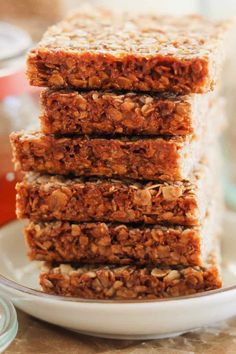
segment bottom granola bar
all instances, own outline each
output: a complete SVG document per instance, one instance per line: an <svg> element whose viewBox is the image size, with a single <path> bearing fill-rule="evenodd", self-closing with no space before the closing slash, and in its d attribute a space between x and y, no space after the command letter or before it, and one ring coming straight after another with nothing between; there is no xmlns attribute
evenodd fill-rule
<svg viewBox="0 0 236 354"><path fill-rule="evenodd" d="M204 267L169 267L165 266L156 268L132 266L125 266L121 267L113 266L83 266L85 267L67 265L63 264L56 266L49 264L45 264L40 275L40 284L44 292L51 294L84 298L89 299L121 299L125 300L132 299L153 299L188 295L215 289L220 288L222 284L219 272L214 260L210 260L212 261Z"/></svg>

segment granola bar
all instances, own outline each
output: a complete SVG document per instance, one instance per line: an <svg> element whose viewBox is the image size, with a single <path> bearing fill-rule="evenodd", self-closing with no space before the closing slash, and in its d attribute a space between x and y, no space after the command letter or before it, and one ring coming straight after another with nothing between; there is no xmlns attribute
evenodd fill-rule
<svg viewBox="0 0 236 354"><path fill-rule="evenodd" d="M25 229L25 234L26 242L29 248L29 256L31 260L40 260L54 262L76 262L86 264L115 264L119 265L134 264L145 265L154 264L203 266L206 259L212 248L216 238L219 234L220 226L220 218L216 216L216 205L209 207L209 213L202 222L201 226L197 227L169 226L169 227L158 225L152 226L144 225L135 227L130 225L98 223L83 223L79 224L60 221L46 222L30 222Z"/></svg>
<svg viewBox="0 0 236 354"><path fill-rule="evenodd" d="M45 173L65 175L72 174L76 176L91 176L122 177L138 179L151 180L176 181L186 179L192 170L194 165L198 162L203 154L204 149L203 138L192 136L183 137L143 138L120 138L112 139L77 137L57 137L39 133L19 132L11 134L11 141L13 149L13 156L16 168L23 171L32 171Z"/></svg>
<svg viewBox="0 0 236 354"><path fill-rule="evenodd" d="M151 183L139 183L132 181L125 181L97 179L89 179L77 178L71 179L60 176L39 175L34 173L30 173L26 174L22 182L17 184L16 211L18 218L30 218L33 220L60 220L75 221L79 222L84 221L96 221L119 222L125 223L130 222L144 222L149 224L158 223L168 223L184 225L197 225L205 216L208 201L213 194L212 187L213 174L206 161L199 164L189 181L177 182ZM213 163L215 171L217 163Z"/></svg>
<svg viewBox="0 0 236 354"><path fill-rule="evenodd" d="M75 133L80 134L120 134L133 135L131 134L156 135L162 134L171 135L187 135L198 131L200 126L204 124L207 119L208 112L213 101L212 94L182 96L159 94L118 93L112 92L91 91L59 90L47 89L42 92L41 97L41 104L42 110L40 118L42 131L46 134L71 134Z"/></svg>
<svg viewBox="0 0 236 354"><path fill-rule="evenodd" d="M189 295L205 291L216 289L221 287L222 283L218 267L213 259L203 267L196 266L192 267L175 266L175 267L164 266L156 267L148 267L133 265L121 266L123 267L101 265L99 266L82 266L63 264L57 265L49 264L45 264L40 275L40 284L44 292L51 294L84 298L89 299L142 300L172 297Z"/></svg>
<svg viewBox="0 0 236 354"><path fill-rule="evenodd" d="M36 48L31 51L28 58L28 77L31 85L53 87L68 87L102 89L145 91L167 91L181 93L203 93L213 89L222 62L223 52L223 43L228 25L226 22L214 21L195 15L178 17L147 15L130 16L126 14L120 15L94 8L87 12L82 10L74 13L60 23L50 28Z"/></svg>

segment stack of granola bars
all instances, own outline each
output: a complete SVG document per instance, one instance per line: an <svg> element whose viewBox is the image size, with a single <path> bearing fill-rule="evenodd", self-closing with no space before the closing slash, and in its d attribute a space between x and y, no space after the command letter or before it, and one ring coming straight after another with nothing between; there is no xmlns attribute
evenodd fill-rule
<svg viewBox="0 0 236 354"><path fill-rule="evenodd" d="M218 176L219 156L217 150L217 140L222 128L223 116L221 104L215 88L223 57L223 45L227 24L208 20L197 16L175 17L114 15L102 9L87 13L77 12L59 24L49 29L37 47L28 56L28 77L32 85L48 87L42 92L41 132L15 132L11 136L16 168L25 172L23 181L17 185L17 214L19 218L30 218L25 233L30 259L45 261L40 277L41 288L47 293L88 298L109 299L148 299L184 295L219 288L221 284L218 260L218 239L220 228L221 195Z"/></svg>

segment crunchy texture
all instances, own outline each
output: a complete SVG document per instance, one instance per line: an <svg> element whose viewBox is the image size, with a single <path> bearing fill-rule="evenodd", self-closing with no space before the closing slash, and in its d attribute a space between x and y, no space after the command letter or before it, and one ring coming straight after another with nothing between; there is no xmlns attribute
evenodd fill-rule
<svg viewBox="0 0 236 354"><path fill-rule="evenodd" d="M212 191L212 184L213 175L211 169L206 162L198 165L190 180L181 182L147 183L139 183L132 181L125 181L94 179L85 180L81 178L77 178L71 179L60 176L39 175L34 173L27 173L21 183L17 184L16 210L18 218L30 218L33 220L64 220L81 222L82 221L93 221L124 222L167 223L187 225L197 225L204 218L209 198L214 194ZM215 168L217 164L213 163Z"/></svg>
<svg viewBox="0 0 236 354"><path fill-rule="evenodd" d="M57 90L47 89L42 92L41 97L41 103L42 111L40 116L42 132L46 134L71 134L75 133L80 134L123 134L130 135L134 134L153 135L163 134L170 135L186 135L191 134L198 130L200 125L204 125L207 118L205 118L212 103L212 95L193 95L185 96L149 94L104 92L98 91L93 91Z"/></svg>
<svg viewBox="0 0 236 354"><path fill-rule="evenodd" d="M104 264L137 264L146 265L151 264L155 265L159 264L172 265L196 265L203 266L207 256L212 249L215 241L219 233L219 218L214 218L216 213L211 206L209 213L211 214L204 219L200 227L166 226L157 225L153 226L143 225L137 226L117 224L95 223L83 223L79 224L59 221L49 222L30 222L25 229L25 234L26 242L29 248L29 256L31 260L41 260L53 262L70 262Z"/></svg>
<svg viewBox="0 0 236 354"><path fill-rule="evenodd" d="M135 299L139 300L171 297L188 295L219 288L223 285L222 284L219 271L214 261L203 267L185 267L179 266L173 267L165 266L155 267L142 267L131 265L119 267L115 266L73 266L66 264L62 264L58 266L47 264L43 267L40 276L40 284L44 292L51 294L84 298L91 299L119 299L124 300Z"/></svg>
<svg viewBox="0 0 236 354"><path fill-rule="evenodd" d="M198 162L203 154L204 148L203 138L190 136L185 137L141 138L120 138L112 139L77 137L58 137L36 133L19 132L11 134L11 141L13 149L13 156L16 168L23 171L31 171L64 175L72 174L76 176L91 176L122 177L149 180L166 180L175 181L186 179L192 170L194 165Z"/></svg>
<svg viewBox="0 0 236 354"><path fill-rule="evenodd" d="M107 11L101 11L94 9L87 12L78 11L57 25L50 28L36 48L31 51L28 58L28 77L31 85L54 87L64 87L91 88L124 90L157 91L161 92L168 91L183 93L195 92L202 93L211 90L214 86L222 60L223 46L227 24L223 22L211 21L198 16L186 16L178 17L149 15L133 16L113 14Z"/></svg>

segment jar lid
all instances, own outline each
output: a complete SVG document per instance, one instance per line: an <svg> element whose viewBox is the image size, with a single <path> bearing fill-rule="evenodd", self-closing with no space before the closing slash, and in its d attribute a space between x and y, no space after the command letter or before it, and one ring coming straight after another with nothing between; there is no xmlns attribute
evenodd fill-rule
<svg viewBox="0 0 236 354"><path fill-rule="evenodd" d="M31 38L28 33L21 29L5 22L0 22L0 49L1 47L0 56L0 100L1 100L10 95L18 95L24 93L28 93L31 89L25 77L25 55L27 51L30 47L32 43Z"/></svg>
<svg viewBox="0 0 236 354"><path fill-rule="evenodd" d="M0 299L0 353L3 353L6 349L11 343L14 339L17 333L18 329L18 324L16 312L14 307L12 303L6 299L2 297Z"/></svg>

